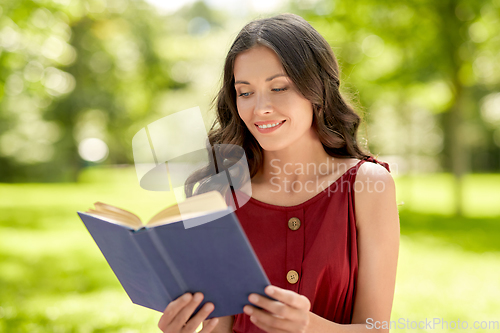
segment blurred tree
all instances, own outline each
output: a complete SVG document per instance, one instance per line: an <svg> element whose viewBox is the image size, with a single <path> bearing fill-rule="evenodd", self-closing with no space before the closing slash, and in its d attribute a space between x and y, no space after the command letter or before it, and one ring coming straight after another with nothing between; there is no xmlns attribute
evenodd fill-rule
<svg viewBox="0 0 500 333"><path fill-rule="evenodd" d="M500 81L500 71L498 59L500 48L500 1L448 0L439 1L421 0L409 0L383 3L374 0L346 1L293 1L293 12L300 13L315 26L327 38L337 55L343 72L345 92L351 92L350 83L360 91L359 101L371 111L369 121L377 136L366 135L370 140L371 150L378 153L405 156L409 170L422 171L450 170L456 178L456 212L461 215L461 180L464 173L471 171L491 171L500 169L500 140L496 139L500 121L500 98L498 94ZM482 163L473 163L480 158Z"/></svg>
<svg viewBox="0 0 500 333"><path fill-rule="evenodd" d="M74 180L78 171L87 163L78 155L78 145L88 138L100 139L109 146L109 156L104 163L132 163L130 140L139 128L178 107L173 101L194 102L198 95L213 97L213 83L222 71L217 66L225 56L221 46L235 36L223 33L226 16L212 10L204 1L198 1L173 15L163 16L141 0L62 0L0 1L0 181L45 181ZM373 0L346 1L314 0L291 0L289 11L303 16L315 26L331 44L340 62L343 78L341 89L357 98L370 114L366 117L371 132L362 133L373 152L406 157L398 165L401 171L452 171L458 181L465 172L498 170L500 166L500 63L497 58L500 53L500 1L445 0L437 2L426 0L407 0L383 3Z"/></svg>
<svg viewBox="0 0 500 333"><path fill-rule="evenodd" d="M167 90L185 88L190 82L179 82L171 78L170 71L175 58L166 57L164 48L159 47L162 37L173 29L186 29L186 24L178 20L166 20L153 8L141 1L123 0L84 0L78 1L18 0L0 2L0 181L54 181L75 180L79 170L87 163L78 155L78 144L89 138L99 139L106 143L111 153L106 163L131 163L131 139L136 130L142 127L146 118L150 118L154 97ZM85 148L92 151L92 146Z"/></svg>

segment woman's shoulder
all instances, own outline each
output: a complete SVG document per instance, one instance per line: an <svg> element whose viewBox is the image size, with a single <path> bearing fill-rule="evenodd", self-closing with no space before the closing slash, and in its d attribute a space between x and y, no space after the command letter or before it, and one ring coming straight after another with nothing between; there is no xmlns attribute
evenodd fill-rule
<svg viewBox="0 0 500 333"><path fill-rule="evenodd" d="M379 196L383 194L391 194L395 189L395 183L390 171L388 163L379 161L370 156L358 169L356 176L356 180L354 190L358 192L358 196L363 197L370 198L374 196Z"/></svg>
<svg viewBox="0 0 500 333"><path fill-rule="evenodd" d="M357 173L357 177L361 180L365 178L367 179L371 178L374 180L392 179L390 172L389 164L385 162L378 160L371 156L363 160L366 162L362 164L358 169Z"/></svg>
<svg viewBox="0 0 500 333"><path fill-rule="evenodd" d="M365 158L364 161L372 163L364 163L365 166L363 167L361 171L365 173L365 170L377 171L380 173L384 174L387 172L391 173L389 163L379 160L372 156Z"/></svg>
<svg viewBox="0 0 500 333"><path fill-rule="evenodd" d="M395 186L394 180L390 172L389 164L385 162L377 160L377 159L371 156L363 159L354 158L346 159L344 160L345 165L344 169L349 171L349 167L353 170L349 173L355 174L354 188L355 192L363 192L362 196L372 197L373 193L390 192Z"/></svg>
<svg viewBox="0 0 500 333"><path fill-rule="evenodd" d="M358 228L363 226L367 223L372 223L375 216L379 217L396 208L396 189L394 180L390 172L388 163L378 161L372 158L361 165L357 172L356 179L354 186L356 207L356 224Z"/></svg>

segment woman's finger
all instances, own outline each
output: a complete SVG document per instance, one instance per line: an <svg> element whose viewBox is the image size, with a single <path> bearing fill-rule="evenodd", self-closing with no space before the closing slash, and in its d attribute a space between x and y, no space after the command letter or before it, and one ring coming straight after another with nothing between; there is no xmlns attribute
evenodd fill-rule
<svg viewBox="0 0 500 333"><path fill-rule="evenodd" d="M184 305L172 319L169 325L174 328L174 331L181 328L185 325L196 308L201 302L203 298L203 294L198 292L199 293L195 293L188 303Z"/></svg>
<svg viewBox="0 0 500 333"><path fill-rule="evenodd" d="M283 289L275 286L270 285L265 288L266 294L273 298L294 308L301 309L309 311L311 305L309 299L305 296L296 293L290 290Z"/></svg>
<svg viewBox="0 0 500 333"><path fill-rule="evenodd" d="M301 316L304 310L292 307L280 301L276 301L260 295L254 294L249 295L249 301L253 304L280 318L284 319L295 320ZM247 304L244 308L244 312L250 315L250 311L254 311L258 309Z"/></svg>
<svg viewBox="0 0 500 333"><path fill-rule="evenodd" d="M157 326L162 329L170 324L170 323L187 304L189 304L193 296L189 293L185 293L185 294L173 301L169 303L162 315Z"/></svg>
<svg viewBox="0 0 500 333"><path fill-rule="evenodd" d="M188 332L194 332L197 327L203 322L214 309L215 308L213 304L213 303L208 302L210 303L203 304L205 305L197 312L195 316L189 320L186 324L185 329ZM189 313L192 314L194 310L194 309ZM196 303L195 307L199 305L197 304Z"/></svg>
<svg viewBox="0 0 500 333"><path fill-rule="evenodd" d="M216 327L219 322L219 319L217 318L211 318L211 319L206 322L208 323L205 323L203 329L198 333L210 333Z"/></svg>
<svg viewBox="0 0 500 333"><path fill-rule="evenodd" d="M302 316L304 311L299 309L293 308L283 303L277 301L271 300L265 297L259 296L259 300L255 302L251 302L256 305L254 306L245 305L243 309L247 315L252 316L256 314L265 313L269 314L269 315L279 319L283 319L295 321ZM261 307L261 309L256 308L255 306Z"/></svg>
<svg viewBox="0 0 500 333"><path fill-rule="evenodd" d="M262 310L249 305L245 305L244 310L245 313L250 316L250 320L258 327L267 332L277 332L275 333L284 332L303 331L309 324L309 315L302 310L296 309L279 302L271 300L264 300L263 296L262 299L258 306L264 309ZM277 304L288 308L279 315L274 314L281 311L275 311L273 305Z"/></svg>
<svg viewBox="0 0 500 333"><path fill-rule="evenodd" d="M169 329L175 332L194 332L199 325L203 322L214 309L213 303L207 303L198 311L196 315L189 319L195 310L203 300L203 293L195 293L194 296L189 293L187 293L168 304L157 326L163 331ZM218 320L213 319L207 324L205 332L211 332L217 324Z"/></svg>
<svg viewBox="0 0 500 333"><path fill-rule="evenodd" d="M282 319L265 312L257 309L250 317L251 322L261 329L266 332L271 332L280 333L293 332L297 330L297 324L289 320Z"/></svg>

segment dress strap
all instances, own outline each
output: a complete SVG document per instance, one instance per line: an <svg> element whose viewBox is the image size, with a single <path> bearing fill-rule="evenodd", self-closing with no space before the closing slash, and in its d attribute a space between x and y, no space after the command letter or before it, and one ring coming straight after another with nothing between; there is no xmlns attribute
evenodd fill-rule
<svg viewBox="0 0 500 333"><path fill-rule="evenodd" d="M388 163L379 161L372 156L369 157L364 159L366 161L367 161L379 164L386 168L388 172L391 172Z"/></svg>

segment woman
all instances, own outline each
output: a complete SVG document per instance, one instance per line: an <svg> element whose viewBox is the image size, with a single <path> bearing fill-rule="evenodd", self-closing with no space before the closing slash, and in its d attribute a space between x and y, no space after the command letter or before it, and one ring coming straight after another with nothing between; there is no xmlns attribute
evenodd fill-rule
<svg viewBox="0 0 500 333"><path fill-rule="evenodd" d="M341 96L338 64L330 47L323 37L301 17L293 14L284 14L273 17L252 21L243 28L232 45L225 62L223 85L217 97L217 118L209 134L210 144L234 144L244 147L250 168L252 196L236 213L272 284L264 291L274 299L252 294L248 301L262 309L246 305L242 314L203 321L203 332L373 332L374 327L389 332L382 324L389 322L394 292L399 243L399 220L395 196L395 187L387 164L379 162L359 147L355 137L361 120ZM203 298L202 293L187 294L169 304L158 324L164 332L193 332L215 307L208 302L192 319L188 320ZM206 175L202 172L195 176L201 179Z"/></svg>

